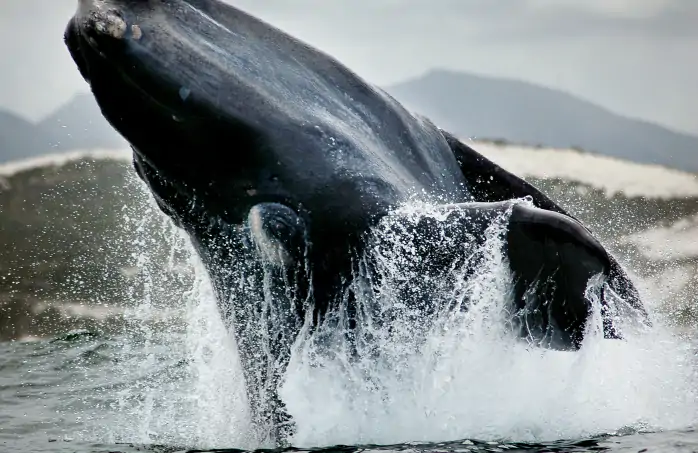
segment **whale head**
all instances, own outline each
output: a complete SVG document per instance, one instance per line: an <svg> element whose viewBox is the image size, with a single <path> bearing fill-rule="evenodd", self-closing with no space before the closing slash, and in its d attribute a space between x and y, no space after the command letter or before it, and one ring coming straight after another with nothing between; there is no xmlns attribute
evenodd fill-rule
<svg viewBox="0 0 698 453"><path fill-rule="evenodd" d="M261 202L283 203L305 216L309 227L317 223L347 235L414 193L425 193L444 198L463 194L462 176L447 143L435 127L424 127L424 120L409 114L400 105L330 57L234 7L217 0L79 0L78 9L65 30L65 42L107 120L133 146L136 169L151 188L161 207L180 224L191 225L198 223L188 218L193 206L229 223L240 223L252 207Z"/></svg>

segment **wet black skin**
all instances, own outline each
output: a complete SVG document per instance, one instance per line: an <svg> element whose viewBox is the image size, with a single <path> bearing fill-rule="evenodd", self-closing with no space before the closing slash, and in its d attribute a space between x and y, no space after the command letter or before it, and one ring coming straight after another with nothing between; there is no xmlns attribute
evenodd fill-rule
<svg viewBox="0 0 698 453"><path fill-rule="evenodd" d="M269 265L283 320L270 327L269 348L283 370L289 345L310 308L315 324L333 307L351 275L353 258L361 253L362 238L377 221L402 203L414 199L444 205L460 204L477 220L463 223L463 231L475 231L505 209L512 209L506 248L515 280L515 307L532 327L521 334L549 348L576 349L581 343L590 306L582 294L590 276L599 273L634 307L645 313L636 290L619 265L581 224L534 187L502 169L426 119L415 116L388 95L364 81L335 60L242 11L216 0L80 0L78 10L67 26L65 40L79 70L89 84L105 118L133 147L135 169L151 190L161 209L189 234L209 272L224 316L239 327L256 308L229 302L237 262L269 253L260 243L260 232L279 246L285 257L285 266ZM268 402L258 402L257 417L273 425L279 442L292 431L273 388L277 380L264 371L256 381L271 381ZM237 328L237 337L244 368L254 368L254 334ZM544 288L537 298L525 297L531 284L538 278L556 283L556 292ZM537 208L510 205L506 200L530 196ZM609 319L605 336L619 337ZM559 332L553 340L547 334L553 326Z"/></svg>

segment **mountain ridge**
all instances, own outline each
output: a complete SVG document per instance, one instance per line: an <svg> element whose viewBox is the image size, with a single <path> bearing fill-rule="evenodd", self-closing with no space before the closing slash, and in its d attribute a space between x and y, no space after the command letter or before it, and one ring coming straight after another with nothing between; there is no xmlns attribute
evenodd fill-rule
<svg viewBox="0 0 698 453"><path fill-rule="evenodd" d="M78 149L123 148L128 146L125 141L109 124L103 117L96 103L90 93L77 93L72 98L45 117L35 122L30 121L11 111L0 109L0 163L20 159L36 157L50 153L71 151Z"/></svg>
<svg viewBox="0 0 698 453"><path fill-rule="evenodd" d="M460 137L557 148L571 148L641 163L657 164L676 169L698 172L698 137L641 119L628 118L573 94L523 81L441 69L432 69L420 75L383 89L411 110L428 118L439 126ZM13 160L78 149L104 149L127 148L127 144L102 116L100 110L91 94L82 91L40 121L33 123L12 112L0 110L0 163Z"/></svg>
<svg viewBox="0 0 698 453"><path fill-rule="evenodd" d="M389 86L385 90L412 111L427 117L441 127L460 137L469 137L481 140L504 140L511 143L560 148L576 148L595 153L642 163L658 164L683 170L698 171L698 136L672 130L648 121L628 118L580 97L558 90L518 80L477 75L469 73L437 69L399 83Z"/></svg>
<svg viewBox="0 0 698 453"><path fill-rule="evenodd" d="M67 151L79 149L110 148L127 146L125 141L111 126L104 118L96 102L90 93L79 93L37 123L37 127L49 134L53 140L51 144L52 149L60 151Z"/></svg>

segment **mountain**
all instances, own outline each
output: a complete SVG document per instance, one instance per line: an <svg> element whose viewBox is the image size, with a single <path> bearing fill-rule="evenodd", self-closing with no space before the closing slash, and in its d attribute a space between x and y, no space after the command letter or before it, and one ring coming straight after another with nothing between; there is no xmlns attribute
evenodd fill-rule
<svg viewBox="0 0 698 453"><path fill-rule="evenodd" d="M58 151L66 151L78 149L92 149L99 148L118 149L126 147L126 143L111 127L103 117L93 97L89 94L78 94L60 108L38 123L32 123L10 112L0 110L0 162L5 162L17 159L38 156Z"/></svg>
<svg viewBox="0 0 698 453"><path fill-rule="evenodd" d="M579 148L592 152L643 163L661 164L669 167L698 172L698 137L680 133L646 122L623 117L591 103L562 92L519 81L487 77L458 72L435 70L424 75L386 88L388 92L410 109L429 118L441 127L460 137L483 139L502 139L508 142L563 148Z"/></svg>
<svg viewBox="0 0 698 453"><path fill-rule="evenodd" d="M50 145L53 150L62 151L81 149L93 149L97 148L120 149L127 146L124 140L109 124L102 115L96 102L90 93L82 93L76 95L67 103L38 123L37 127L51 139Z"/></svg>
<svg viewBox="0 0 698 453"><path fill-rule="evenodd" d="M672 131L651 123L627 118L565 93L519 81L478 76L465 73L436 70L419 77L385 89L409 108L428 117L438 125L463 138L501 139L507 142L563 148L573 147L600 154L643 163L653 163L684 170L698 172L698 137ZM92 95L82 92L39 123L33 124L11 113L0 111L0 162L52 152L79 149L120 149L128 146L104 119Z"/></svg>
<svg viewBox="0 0 698 453"><path fill-rule="evenodd" d="M39 154L47 151L46 141L37 132L37 127L33 124L12 113L4 111L0 111L0 162L21 158L28 156L27 150L36 150Z"/></svg>

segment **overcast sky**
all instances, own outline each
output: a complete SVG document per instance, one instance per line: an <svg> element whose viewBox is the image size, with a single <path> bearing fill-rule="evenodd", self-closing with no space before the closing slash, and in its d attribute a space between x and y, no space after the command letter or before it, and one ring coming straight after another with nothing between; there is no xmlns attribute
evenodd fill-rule
<svg viewBox="0 0 698 453"><path fill-rule="evenodd" d="M253 13L333 55L373 83L384 85L409 78L439 67L523 80L564 90L595 102L621 114L649 120L698 135L698 0L228 0L233 4ZM34 120L46 114L80 90L87 90L62 43L62 31L77 4L77 0L0 0L0 56L4 65L0 80L0 104Z"/></svg>

